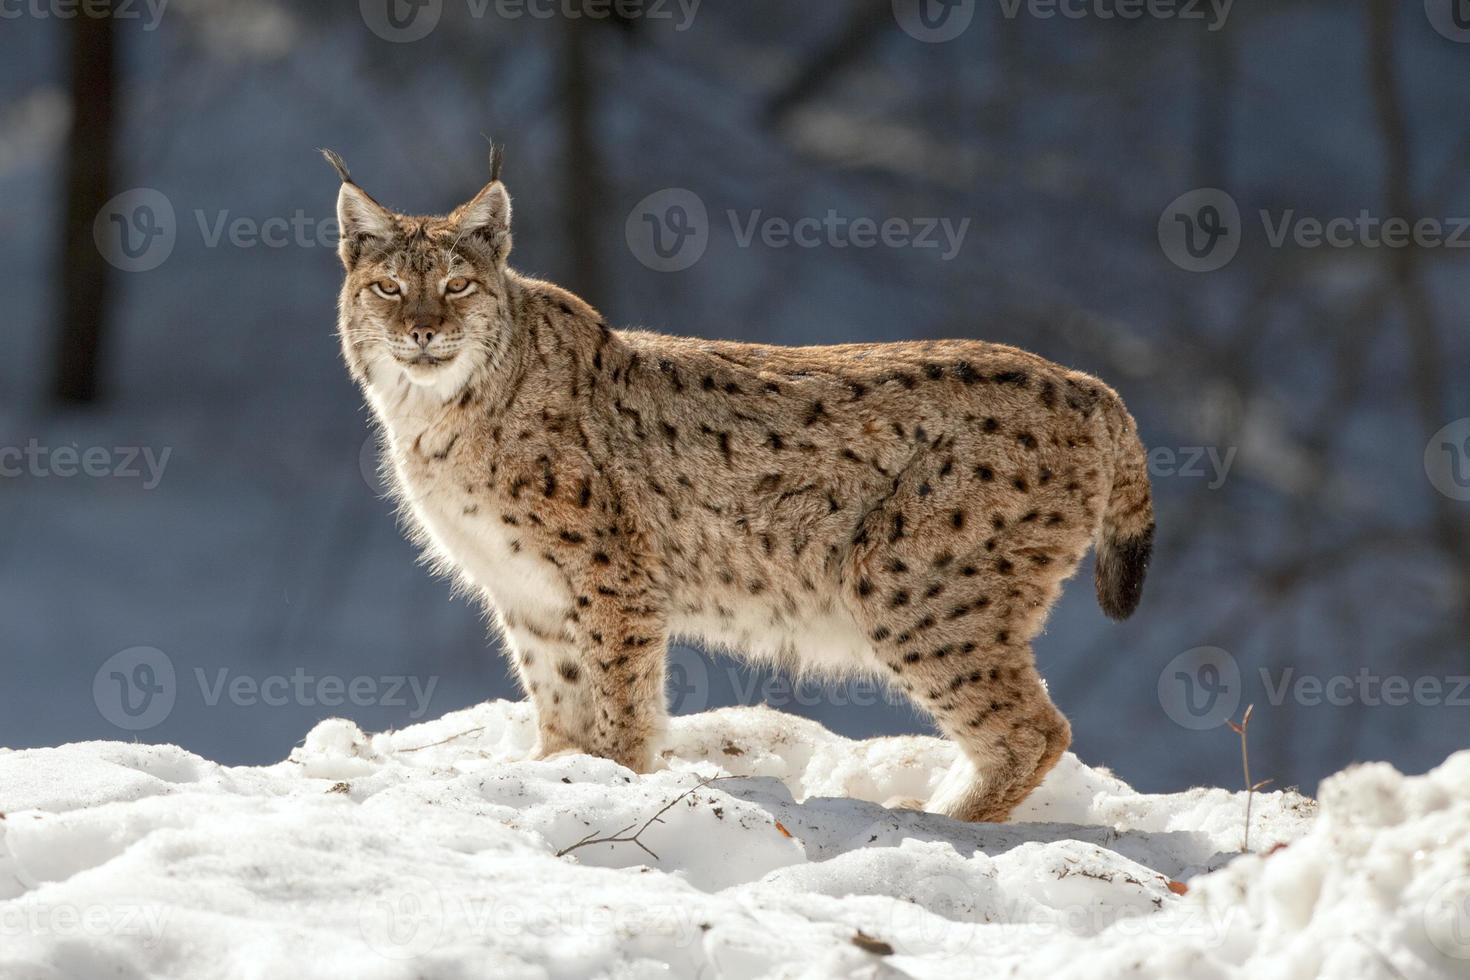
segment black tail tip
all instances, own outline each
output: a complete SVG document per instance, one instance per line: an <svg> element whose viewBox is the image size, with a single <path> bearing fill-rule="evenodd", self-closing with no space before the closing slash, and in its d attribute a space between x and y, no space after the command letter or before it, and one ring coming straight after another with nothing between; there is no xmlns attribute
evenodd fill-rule
<svg viewBox="0 0 1470 980"><path fill-rule="evenodd" d="M1123 538L1107 537L1098 553L1095 576L1099 604L1106 615L1115 620L1123 620L1132 615L1140 602L1153 546L1154 526L1150 525L1146 531L1133 537Z"/></svg>

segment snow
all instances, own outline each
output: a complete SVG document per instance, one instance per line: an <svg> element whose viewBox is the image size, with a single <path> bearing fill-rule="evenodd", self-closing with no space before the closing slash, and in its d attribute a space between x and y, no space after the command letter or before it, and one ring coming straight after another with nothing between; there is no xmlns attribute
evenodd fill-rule
<svg viewBox="0 0 1470 980"><path fill-rule="evenodd" d="M661 771L640 777L606 760L574 755L527 762L535 727L528 705L495 701L405 729L373 735L340 718L318 723L287 761L268 767L223 767L172 746L95 742L0 753L0 978L16 977L766 977L1433 977L1470 976L1470 751L1417 778L1378 763L1352 768L1322 783L1320 804L1290 791L1254 795L1250 854L1240 854L1246 795L1215 789L1147 796L1069 754L1008 825L973 825L882 804L930 796L956 759L948 742L914 735L852 742L801 718L761 708L733 708L673 719Z"/></svg>

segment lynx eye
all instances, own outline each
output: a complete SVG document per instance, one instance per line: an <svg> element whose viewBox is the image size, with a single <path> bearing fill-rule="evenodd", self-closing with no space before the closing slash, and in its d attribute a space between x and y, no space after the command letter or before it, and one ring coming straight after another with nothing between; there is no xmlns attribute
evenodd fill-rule
<svg viewBox="0 0 1470 980"><path fill-rule="evenodd" d="M451 279L446 283L445 288L447 295L453 295L462 294L468 291L473 284L471 280L463 277L456 277Z"/></svg>
<svg viewBox="0 0 1470 980"><path fill-rule="evenodd" d="M387 297L396 297L400 295L401 291L400 287L394 280L388 279L382 279L372 283L372 288L381 295Z"/></svg>

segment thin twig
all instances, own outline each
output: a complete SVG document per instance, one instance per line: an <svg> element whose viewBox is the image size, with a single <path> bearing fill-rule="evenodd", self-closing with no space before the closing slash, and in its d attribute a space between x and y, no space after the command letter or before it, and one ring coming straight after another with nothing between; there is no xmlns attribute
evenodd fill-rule
<svg viewBox="0 0 1470 980"><path fill-rule="evenodd" d="M476 734L485 731L485 726L479 726L479 727L455 734L441 740L422 745L394 750L398 752L413 752L432 747L443 745L451 741L470 735Z"/></svg>
<svg viewBox="0 0 1470 980"><path fill-rule="evenodd" d="M703 780L671 800L649 819L631 836L622 836L638 824L631 824L608 836L597 836L595 831L575 843L556 852L555 857L560 858L582 847L602 843L633 843L656 860L660 860L659 856L641 842L640 837L656 822L662 822L660 818L677 804L699 790L720 779L733 778L728 776L720 776Z"/></svg>
<svg viewBox="0 0 1470 980"><path fill-rule="evenodd" d="M1226 721L1230 728L1240 737L1243 772L1247 798L1242 849L1242 853L1249 852L1249 840L1250 824L1253 796L1256 791L1272 782L1271 778L1252 784L1250 774L1247 736L1249 723L1253 714L1254 704L1248 706L1239 725L1233 721Z"/></svg>

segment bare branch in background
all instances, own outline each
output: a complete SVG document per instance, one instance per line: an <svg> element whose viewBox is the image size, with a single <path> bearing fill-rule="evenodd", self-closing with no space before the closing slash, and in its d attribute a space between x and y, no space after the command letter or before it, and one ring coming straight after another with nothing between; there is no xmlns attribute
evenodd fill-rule
<svg viewBox="0 0 1470 980"><path fill-rule="evenodd" d="M836 36L814 53L781 90L771 98L766 108L768 119L778 122L805 101L809 99L847 66L859 60L877 39L885 36L894 26L890 0L862 0L851 8L846 21Z"/></svg>

